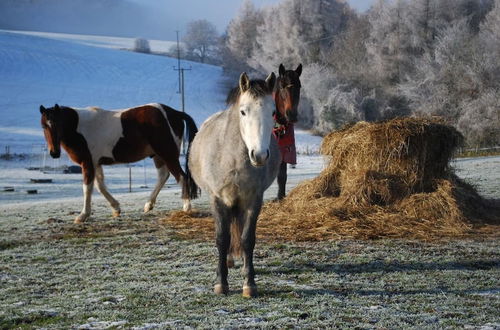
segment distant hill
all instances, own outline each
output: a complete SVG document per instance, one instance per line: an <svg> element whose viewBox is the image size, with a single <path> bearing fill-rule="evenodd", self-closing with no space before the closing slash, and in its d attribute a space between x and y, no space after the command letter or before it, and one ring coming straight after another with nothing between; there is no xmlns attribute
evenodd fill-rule
<svg viewBox="0 0 500 330"><path fill-rule="evenodd" d="M180 98L178 93L178 72L173 70L177 63L176 59L84 45L73 42L50 39L45 37L0 31L0 150L9 145L13 153L20 148L27 148L33 143L43 143L38 107L42 105L51 106L55 103L74 107L99 106L106 109L125 108L152 102L160 102L180 109ZM191 62L183 62L186 67L192 66L192 71L186 71L186 112L192 115L199 126L211 114L224 108L225 95L219 86L222 75L221 68L214 66Z"/></svg>

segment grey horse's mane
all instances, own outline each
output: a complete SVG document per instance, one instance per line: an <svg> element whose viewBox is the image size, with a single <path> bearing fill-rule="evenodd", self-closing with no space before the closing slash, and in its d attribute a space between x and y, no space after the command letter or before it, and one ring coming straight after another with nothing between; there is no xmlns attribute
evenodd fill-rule
<svg viewBox="0 0 500 330"><path fill-rule="evenodd" d="M269 91L267 85L265 81L260 79L250 80L250 87L248 91L252 96L257 97L261 97L265 95L269 94L273 91ZM231 106L238 103L239 98L241 94L240 87L235 87L230 90L226 99L226 105Z"/></svg>

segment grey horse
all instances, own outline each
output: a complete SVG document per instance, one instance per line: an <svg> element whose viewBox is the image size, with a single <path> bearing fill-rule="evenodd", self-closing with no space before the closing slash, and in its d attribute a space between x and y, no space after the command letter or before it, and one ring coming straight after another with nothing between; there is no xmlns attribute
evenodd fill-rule
<svg viewBox="0 0 500 330"><path fill-rule="evenodd" d="M239 87L233 90L229 109L217 113L208 118L201 127L192 144L189 157L189 167L195 181L201 188L209 193L212 211L216 227L216 240L219 256L217 271L217 282L214 288L215 294L226 294L230 291L227 279L228 273L228 265L231 266L233 256L238 257L243 256L243 265L242 272L245 276L243 287L243 296L252 297L257 296L257 288L254 278L253 254L257 219L261 209L264 192L276 178L280 163L280 156L276 141L272 134L275 106L272 94L276 79L273 72L264 80L249 80L247 73L242 73L239 80Z"/></svg>

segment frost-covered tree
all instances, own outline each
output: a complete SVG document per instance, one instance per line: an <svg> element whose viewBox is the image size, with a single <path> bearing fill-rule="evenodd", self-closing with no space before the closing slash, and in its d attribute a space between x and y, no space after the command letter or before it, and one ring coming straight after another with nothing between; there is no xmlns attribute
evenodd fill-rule
<svg viewBox="0 0 500 330"><path fill-rule="evenodd" d="M500 54L500 0L496 0L493 8L487 15L481 27L481 30L479 34L479 39L481 50L480 50L484 55L485 64L488 68L489 75L492 82L500 83L500 60L499 62Z"/></svg>
<svg viewBox="0 0 500 330"><path fill-rule="evenodd" d="M251 0L245 0L236 17L230 22L228 27L224 45L233 57L229 63L225 63L225 67L239 71L248 70L248 63L254 52L257 47L257 28L263 23L263 19L261 11L256 9Z"/></svg>
<svg viewBox="0 0 500 330"><path fill-rule="evenodd" d="M353 17L349 22L347 27L335 40L328 57L328 63L332 68L338 78L346 83L358 86L362 89L368 89L373 85L372 80L367 71L368 62L368 58L365 44L369 36L370 28L368 20L364 15L360 17Z"/></svg>
<svg viewBox="0 0 500 330"><path fill-rule="evenodd" d="M308 98L313 110L313 122L315 130L321 133L325 133L335 129L338 129L348 123L355 122L364 119L364 115L359 106L362 100L361 94L357 88L351 88L348 86L340 83L334 72L329 66L314 63L304 68L301 78L304 91Z"/></svg>
<svg viewBox="0 0 500 330"><path fill-rule="evenodd" d="M500 144L499 96L500 92L500 0L378 0L366 14L353 14L346 2L338 0L284 0L278 4L262 11L262 20L251 37L255 42L251 50L240 45L228 53L238 54L239 58L247 57L246 64L263 72L275 71L280 62L289 67L301 62L304 66L302 77L303 95L301 102L302 123L310 123L319 131L324 133L353 120L375 120L411 115L439 115L460 129L470 145L483 145Z"/></svg>
<svg viewBox="0 0 500 330"><path fill-rule="evenodd" d="M475 44L466 19L455 22L445 30L439 32L439 36L435 45L433 57L429 54L420 59L416 59L416 73L404 83L399 86L399 90L412 102L412 106L417 113L429 115L438 115L449 119L450 123L456 123L459 116L459 103L465 97L472 96L478 91L479 85L471 65L473 63L475 54L474 50Z"/></svg>
<svg viewBox="0 0 500 330"><path fill-rule="evenodd" d="M370 67L374 72L378 78L381 84L392 84L399 83L405 75L412 71L412 67L409 55L411 47L412 34L407 24L408 20L409 12L405 1L401 0L393 1L379 0L372 8L369 13L368 17L370 24L370 36L366 44L368 55L369 53Z"/></svg>
<svg viewBox="0 0 500 330"><path fill-rule="evenodd" d="M279 64L283 63L287 66L293 66L302 63L306 65L317 62L322 63L325 59L334 39L345 27L352 12L345 3L337 0L285 0L275 7L268 8L263 11L263 24L258 27L257 43L258 47L253 53L250 63L253 67L263 71L276 70Z"/></svg>
<svg viewBox="0 0 500 330"><path fill-rule="evenodd" d="M399 86L399 91L411 101L411 106L416 114L437 115L444 117L450 123L457 126L467 138L467 142L472 145L485 145L498 143L500 131L500 110L498 100L500 89L500 67L498 63L499 47L495 42L498 37L495 32L491 33L490 26L495 27L495 19L486 20L479 35L474 32L475 28L471 26L469 18L462 18L453 22L449 27L439 32L434 48L433 56L427 55L418 60L416 73L405 82ZM493 10L490 17L494 18L495 14ZM494 136L496 131L496 143Z"/></svg>
<svg viewBox="0 0 500 330"><path fill-rule="evenodd" d="M218 34L215 25L204 19L200 20L196 20L188 23L186 33L182 39L186 50L187 56L194 60L204 63L210 57L214 54L218 43Z"/></svg>
<svg viewBox="0 0 500 330"><path fill-rule="evenodd" d="M458 128L464 132L468 142L472 146L500 146L500 140L500 32L500 0L496 0L493 8L487 15L480 27L474 65L480 88L477 97L465 100L461 105L462 109L462 115L458 122Z"/></svg>

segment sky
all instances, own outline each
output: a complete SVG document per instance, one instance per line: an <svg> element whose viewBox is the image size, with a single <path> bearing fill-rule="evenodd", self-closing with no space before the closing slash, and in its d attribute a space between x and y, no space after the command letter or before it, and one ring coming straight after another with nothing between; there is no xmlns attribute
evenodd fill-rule
<svg viewBox="0 0 500 330"><path fill-rule="evenodd" d="M244 0L119 0L115 1L93 0L54 0L34 1L0 0L0 29L24 30L48 32L87 34L128 37L143 37L148 39L171 40L176 40L176 30L180 31L181 37L185 30L187 23L194 20L205 19L215 24L219 33L223 33L231 19L236 16ZM347 0L351 6L359 11L366 11L375 0ZM280 0L253 0L256 7L270 6L280 2Z"/></svg>
<svg viewBox="0 0 500 330"><path fill-rule="evenodd" d="M242 6L243 0L219 0L215 1L211 0L169 0L166 2L163 0L131 0L135 2L148 5L151 8L155 8L155 13L164 16L175 17L178 25L177 29L182 31L188 22L197 19L206 19L216 25L219 33L223 32L232 18L236 16L240 7ZM346 0L353 8L361 12L366 11L375 0ZM280 0L252 0L256 7L262 7L272 5L280 2ZM175 39L175 31L173 35Z"/></svg>

